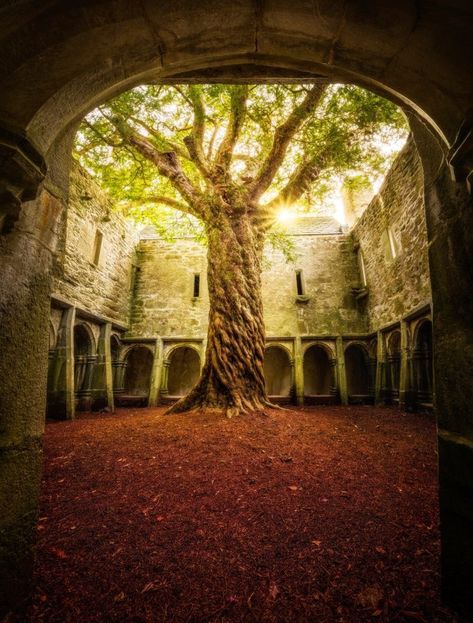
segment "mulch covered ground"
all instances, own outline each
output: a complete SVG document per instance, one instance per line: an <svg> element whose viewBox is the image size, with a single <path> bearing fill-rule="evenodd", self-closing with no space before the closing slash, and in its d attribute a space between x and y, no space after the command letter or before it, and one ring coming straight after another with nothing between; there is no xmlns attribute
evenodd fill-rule
<svg viewBox="0 0 473 623"><path fill-rule="evenodd" d="M163 416L163 409L121 410L114 415L83 415L73 422L49 423L45 440L45 469L39 526L39 547L36 574L37 589L26 621L69 623L117 622L319 622L361 623L365 621L452 622L456 618L438 602L439 558L435 428L431 415L403 414L391 408L355 407L316 407L227 420L215 414Z"/></svg>

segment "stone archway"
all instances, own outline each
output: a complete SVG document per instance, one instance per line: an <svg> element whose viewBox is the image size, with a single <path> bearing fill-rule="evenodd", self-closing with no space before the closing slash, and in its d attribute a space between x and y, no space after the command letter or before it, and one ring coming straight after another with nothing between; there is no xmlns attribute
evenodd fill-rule
<svg viewBox="0 0 473 623"><path fill-rule="evenodd" d="M196 349L188 346L178 346L172 350L168 358L169 367L168 378L168 396L171 398L184 396L195 384L198 381L200 373L200 356Z"/></svg>
<svg viewBox="0 0 473 623"><path fill-rule="evenodd" d="M323 403L335 403L336 395L335 368L335 361L330 356L326 348L320 345L310 345L304 353L303 363L304 383L304 404Z"/></svg>
<svg viewBox="0 0 473 623"><path fill-rule="evenodd" d="M264 371L267 394L273 402L285 403L290 402L293 389L293 377L290 357L286 349L277 345L271 345L266 348L264 362Z"/></svg>
<svg viewBox="0 0 473 623"><path fill-rule="evenodd" d="M125 366L123 395L120 396L120 403L132 404L135 406L147 406L149 397L152 370L154 357L150 349L145 346L134 346L126 353L124 362Z"/></svg>
<svg viewBox="0 0 473 623"><path fill-rule="evenodd" d="M369 373L368 356L365 348L359 344L350 344L345 350L345 365L347 382L348 398L349 402L354 403L364 403L370 401L370 386Z"/></svg>
<svg viewBox="0 0 473 623"><path fill-rule="evenodd" d="M2 247L2 278L0 390L3 408L10 416L3 445L6 465L22 457L17 471L33 481L41 470L40 443L45 395L36 389L42 386L46 367L46 335L52 255L67 191L67 149L76 121L97 103L126 88L149 79L174 80L308 79L320 74L366 86L404 103L424 121L411 120L424 168L435 323L434 328L437 409L439 418L444 587L452 598L472 601L469 582L473 571L473 531L462 502L472 495L471 483L465 481L463 466L473 458L473 389L470 385L453 397L450 391L457 381L457 368L467 369L473 355L471 250L473 246L473 209L463 181L470 175L473 151L471 138L473 89L471 29L472 7L447 0L366 3L359 0L348 3L338 0L313 6L304 2L256 4L248 0L237 4L185 1L179 4L102 2L60 3L56 0L38 4L14 0L1 10L0 45L2 60L0 118L0 150L3 162L0 201L0 230L5 241ZM19 599L28 583L34 519L37 493L12 482L8 488L10 519L2 524L7 564L1 582L8 587L12 576L18 577L17 591L8 592L10 604ZM8 379L12 366L23 371L21 402ZM447 153L456 177L452 182L444 157ZM32 415L25 426L23 416L26 409ZM38 201L32 201L41 187Z"/></svg>

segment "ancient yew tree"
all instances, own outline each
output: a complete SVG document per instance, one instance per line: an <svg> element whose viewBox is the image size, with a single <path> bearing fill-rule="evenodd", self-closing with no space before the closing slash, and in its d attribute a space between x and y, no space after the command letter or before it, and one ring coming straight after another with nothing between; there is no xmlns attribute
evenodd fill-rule
<svg viewBox="0 0 473 623"><path fill-rule="evenodd" d="M191 392L170 409L175 412L199 408L220 408L229 416L261 410L268 404L263 373L265 342L261 289L261 269L264 241L281 208L298 202L310 204L328 188L331 176L369 167L375 170L382 165L382 156L376 146L386 129L395 132L403 125L402 115L392 104L353 86L330 85L322 79L312 84L298 85L149 85L126 93L93 112L85 119L78 136L76 152L84 165L97 173L103 184L116 199L133 207L134 212L149 217L155 206L167 206L202 223L208 247L208 282L210 306L206 356L201 378Z"/></svg>

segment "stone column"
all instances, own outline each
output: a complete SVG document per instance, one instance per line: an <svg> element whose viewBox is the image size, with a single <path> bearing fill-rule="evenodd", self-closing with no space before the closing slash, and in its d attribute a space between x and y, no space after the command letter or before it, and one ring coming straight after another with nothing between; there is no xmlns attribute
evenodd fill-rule
<svg viewBox="0 0 473 623"><path fill-rule="evenodd" d="M407 322L401 319L400 328L401 333L400 356L399 392L399 405L400 409L405 409L407 404L409 403L409 374L408 363L409 355L408 332Z"/></svg>
<svg viewBox="0 0 473 623"><path fill-rule="evenodd" d="M170 363L168 359L163 360L162 368L161 383L160 394L164 399L168 394L168 378Z"/></svg>
<svg viewBox="0 0 473 623"><path fill-rule="evenodd" d="M101 329L101 343L100 347L103 351L105 367L105 389L108 409L114 413L113 379L112 359L111 348L111 335L112 327L111 323L106 323Z"/></svg>
<svg viewBox="0 0 473 623"><path fill-rule="evenodd" d="M161 380L163 372L163 341L161 338L157 338L156 340L153 364L151 375L149 398L148 406L153 407L157 406L159 398L159 392L161 385Z"/></svg>
<svg viewBox="0 0 473 623"><path fill-rule="evenodd" d="M382 398L383 376L384 348L384 344L383 335L381 331L377 331L377 346L376 367L375 388L374 401L375 405L379 405L383 402Z"/></svg>
<svg viewBox="0 0 473 623"><path fill-rule="evenodd" d="M470 141L452 147L449 156L456 177L454 181L444 161L444 155L437 141L419 121L412 119L411 124L424 168L424 189L433 310L433 344L435 409L437 414L439 442L440 510L442 589L444 599L454 606L473 611L473 386L472 378L473 360L473 199L465 183L466 174L471 171L473 147L471 139L471 121L465 121L467 133L459 134L460 139L470 136Z"/></svg>
<svg viewBox="0 0 473 623"><path fill-rule="evenodd" d="M106 323L100 326L100 332L97 347L97 360L94 367L92 385L92 409L107 407L111 412L114 409L112 368L110 340L112 327L111 323Z"/></svg>
<svg viewBox="0 0 473 623"><path fill-rule="evenodd" d="M348 393L346 373L343 340L342 336L338 336L336 339L337 374L338 378L338 384L340 395L340 400L342 405L348 405Z"/></svg>
<svg viewBox="0 0 473 623"><path fill-rule="evenodd" d="M337 359L332 357L329 361L331 378L330 395L336 397L338 393L337 370Z"/></svg>
<svg viewBox="0 0 473 623"><path fill-rule="evenodd" d="M0 620L11 606L20 604L28 592L30 586L35 538L35 527L42 460L41 439L44 428L46 401L51 280L51 269L59 219L63 206L60 200L43 190L37 200L22 204L18 221L0 235Z"/></svg>
<svg viewBox="0 0 473 623"><path fill-rule="evenodd" d="M294 380L295 390L296 404L300 406L304 404L304 378L303 363L302 342L300 336L296 336L294 344Z"/></svg>
<svg viewBox="0 0 473 623"><path fill-rule="evenodd" d="M92 408L92 396L93 392L92 387L95 367L98 359L98 355L88 355L83 357L83 362L81 362L86 369L82 371L83 377L82 387L77 391L78 403L78 408L83 411L90 411Z"/></svg>
<svg viewBox="0 0 473 623"><path fill-rule="evenodd" d="M75 415L75 391L74 376L75 372L74 357L74 344L73 333L75 321L75 307L70 307L63 311L59 327L56 351L56 365L57 377L55 385L56 389L56 399L53 409L52 415L57 418L62 419L74 419Z"/></svg>

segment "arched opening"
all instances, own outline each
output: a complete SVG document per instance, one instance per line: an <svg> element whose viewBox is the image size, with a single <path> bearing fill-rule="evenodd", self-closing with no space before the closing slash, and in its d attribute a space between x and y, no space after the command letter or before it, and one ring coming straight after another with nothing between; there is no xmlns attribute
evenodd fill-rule
<svg viewBox="0 0 473 623"><path fill-rule="evenodd" d="M400 331L394 331L389 337L387 343L387 349L386 372L385 379L386 383L385 396L386 401L392 403L399 403L400 374L401 362L401 336Z"/></svg>
<svg viewBox="0 0 473 623"><path fill-rule="evenodd" d="M334 360L330 358L325 347L314 345L305 350L303 362L304 386L304 403L309 404L316 404L333 403L336 399L336 391Z"/></svg>
<svg viewBox="0 0 473 623"><path fill-rule="evenodd" d="M270 346L265 350L264 367L264 372L267 394L273 402L281 402L286 403L290 401L292 388L292 369L290 359L286 350L278 346Z"/></svg>
<svg viewBox="0 0 473 623"><path fill-rule="evenodd" d="M369 373L367 352L363 347L357 344L350 344L345 351L345 364L348 396L349 403L364 403L371 402L371 398L369 390Z"/></svg>
<svg viewBox="0 0 473 623"><path fill-rule="evenodd" d="M134 346L126 355L125 363L124 384L124 391L122 396L120 396L120 403L125 402L129 405L138 406L146 406L148 401L150 387L152 367L154 357L150 350L144 346Z"/></svg>
<svg viewBox="0 0 473 623"><path fill-rule="evenodd" d="M169 358L168 389L168 393L169 397L179 397L185 395L196 383L199 377L200 371L200 359L199 355L195 349L186 346L182 346L173 350Z"/></svg>
<svg viewBox="0 0 473 623"><path fill-rule="evenodd" d="M94 353L93 338L88 328L83 324L78 324L74 326L74 335L73 339L74 349L74 385L76 410L81 411L87 411L91 409L92 403L92 391L91 387L92 383L94 366L96 361L96 356Z"/></svg>
<svg viewBox="0 0 473 623"><path fill-rule="evenodd" d="M321 11L321 19L313 19L313 9L310 5L276 11L271 6L259 12L251 10L231 13L232 3L215 5L212 17L223 29L220 37L215 37L215 29L206 26L203 3L202 16L189 20L186 12L191 4L184 2L176 8L159 3L149 6L145 16L143 9L111 10L109 20L94 11L101 3L93 2L80 15L73 5L53 3L28 19L22 2L12 2L6 11L2 40L6 54L2 90L5 95L2 116L8 127L18 128L45 154L67 124L73 122L100 100L101 94L126 88L148 76L157 77L159 67L166 79L176 67L184 76L215 75L219 64L229 66L224 75L249 75L252 64L267 64L267 76L333 73L375 86L406 102L416 102L411 108L425 111L422 116L433 119L430 128L441 127L438 136L453 140L471 105L472 82L469 67L468 25L469 9L458 10L453 3L440 2L436 12L421 3L414 12L412 3L383 3L382 7L355 4L341 14L337 5ZM436 329L443 338L438 358L446 379L443 392L455 381L455 366L448 366L450 358L456 360L458 368L468 363L467 337L455 341L449 337L468 335L470 313L457 313L458 306L450 304L449 287L459 304L469 300L471 279L464 267L469 247L466 225L472 221L467 211L455 210L450 196L441 192L449 218L438 231L431 267L436 283L445 283L447 290L437 293L436 309L443 321ZM8 348L18 359L31 360L31 372L23 393L29 397L30 412L34 414L41 399L32 389L42 374L37 341L25 339L25 329L14 331L13 317L20 327L28 327L31 311L15 304L14 313L9 308L6 313L13 319L0 322L9 338ZM469 436L468 416L472 392L466 386L451 407L441 414L443 427ZM432 230L442 218L437 192ZM444 44L431 53L432 42L440 31ZM446 464L457 457L451 440L452 450L441 459ZM24 403L17 400L20 412L12 410L13 418L23 417ZM38 285L31 285L38 301L44 295ZM163 45L156 45L149 33L159 33ZM72 17L76 27L69 36L64 24L71 23ZM30 89L32 75L38 76L38 89ZM50 32L65 34L61 40L48 36ZM48 73L48 80L41 80L42 69ZM15 283L20 282L15 271L11 271ZM457 244L448 245L450 233ZM97 47L97 40L106 42L102 48ZM16 357L4 357L8 364Z"/></svg>
<svg viewBox="0 0 473 623"><path fill-rule="evenodd" d="M424 320L419 326L417 332L415 347L413 354L413 369L414 385L416 396L416 402L419 407L432 407L433 399L433 361L432 338L432 324L430 320Z"/></svg>

